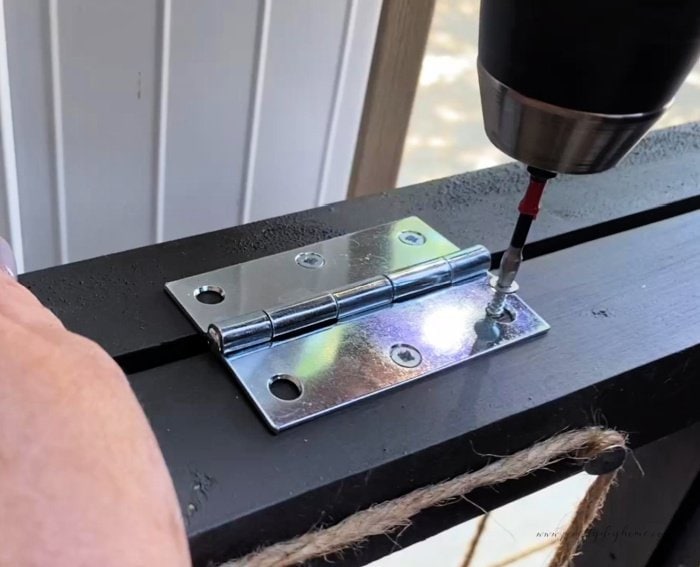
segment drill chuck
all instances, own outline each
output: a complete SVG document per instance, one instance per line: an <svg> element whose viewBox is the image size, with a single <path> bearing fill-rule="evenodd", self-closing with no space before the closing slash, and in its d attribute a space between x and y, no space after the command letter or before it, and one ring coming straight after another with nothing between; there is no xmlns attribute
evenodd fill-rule
<svg viewBox="0 0 700 567"><path fill-rule="evenodd" d="M626 155L664 112L700 54L700 2L696 0L589 0L585 2L563 2L559 0L481 0L478 69L484 122L487 135L497 147L512 157L537 168L560 173L593 173L610 168Z"/></svg>

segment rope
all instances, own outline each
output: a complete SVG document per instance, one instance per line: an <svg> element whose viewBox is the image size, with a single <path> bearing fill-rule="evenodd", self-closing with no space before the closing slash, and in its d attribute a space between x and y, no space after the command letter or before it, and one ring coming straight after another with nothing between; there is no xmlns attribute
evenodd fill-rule
<svg viewBox="0 0 700 567"><path fill-rule="evenodd" d="M477 529L470 543L467 553L462 562L461 567L470 567L472 561L485 529L485 527L489 517L489 512L481 516Z"/></svg>
<svg viewBox="0 0 700 567"><path fill-rule="evenodd" d="M488 567L509 567L525 558L529 557L554 545L558 541L555 539L550 539L536 544L530 547L517 552L495 563L490 564Z"/></svg>
<svg viewBox="0 0 700 567"><path fill-rule="evenodd" d="M447 481L417 489L401 497L375 505L352 515L335 525L305 534L288 541L274 544L239 559L226 562L222 567L280 567L297 565L314 558L321 557L338 552L373 536L387 534L401 527L409 526L411 518L423 510L449 502L461 497L480 487L491 486L522 477L566 458L573 458L587 460L600 454L610 448L626 444L624 436L616 431L592 427L563 433L509 456L500 459L474 472L469 472ZM582 532L577 528L579 539L575 543L572 553L576 551ZM592 520L580 524L584 532ZM607 490L599 495L597 502L601 503Z"/></svg>
<svg viewBox="0 0 700 567"><path fill-rule="evenodd" d="M605 500L610 489L614 485L619 469L612 472L598 476L588 489L578 506L575 515L563 535L554 556L548 567L568 567L572 565L578 549L584 539L589 528L601 513Z"/></svg>

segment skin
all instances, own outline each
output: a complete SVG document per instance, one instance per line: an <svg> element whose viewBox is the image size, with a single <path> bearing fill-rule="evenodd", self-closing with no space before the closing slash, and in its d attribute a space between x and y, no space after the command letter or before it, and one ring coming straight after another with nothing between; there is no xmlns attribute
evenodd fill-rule
<svg viewBox="0 0 700 567"><path fill-rule="evenodd" d="M186 536L173 484L150 426L122 371L98 345L65 329L59 320L0 266L0 566L106 567L157 566L179 567L191 565Z"/></svg>

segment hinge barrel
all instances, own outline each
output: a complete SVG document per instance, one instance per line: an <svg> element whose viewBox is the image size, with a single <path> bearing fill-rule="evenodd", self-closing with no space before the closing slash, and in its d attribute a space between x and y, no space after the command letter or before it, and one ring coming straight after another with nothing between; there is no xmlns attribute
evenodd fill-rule
<svg viewBox="0 0 700 567"><path fill-rule="evenodd" d="M273 332L273 340L294 332L324 323L337 321L338 315L338 306L332 294L328 293L303 301L269 310L267 314L272 322Z"/></svg>
<svg viewBox="0 0 700 567"><path fill-rule="evenodd" d="M338 306L338 320L348 317L373 309L387 305L393 302L394 298L393 287L391 281L385 276L380 276L347 286L337 290L332 294L335 299Z"/></svg>
<svg viewBox="0 0 700 567"><path fill-rule="evenodd" d="M209 327L209 335L216 346L225 356L253 347L261 345L308 328L330 323L438 289L456 284L486 272L490 268L491 258L490 252L483 246L477 245L442 257L430 260L356 283L298 302L240 316L220 324L214 324Z"/></svg>
<svg viewBox="0 0 700 567"><path fill-rule="evenodd" d="M394 301L432 291L451 284L451 272L449 263L443 258L439 258L395 271L387 276L391 282L394 290Z"/></svg>

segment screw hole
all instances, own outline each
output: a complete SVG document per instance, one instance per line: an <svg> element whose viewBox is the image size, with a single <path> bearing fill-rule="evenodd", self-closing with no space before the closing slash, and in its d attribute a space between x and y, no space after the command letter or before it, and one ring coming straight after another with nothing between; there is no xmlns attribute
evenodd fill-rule
<svg viewBox="0 0 700 567"><path fill-rule="evenodd" d="M502 314L497 318L498 323L508 324L513 323L516 317L515 316L513 312L508 309L504 309Z"/></svg>
<svg viewBox="0 0 700 567"><path fill-rule="evenodd" d="M422 360L422 357L418 349L410 345L401 343L392 346L390 352L390 356L393 362L400 366L407 368L414 368L421 364Z"/></svg>
<svg viewBox="0 0 700 567"><path fill-rule="evenodd" d="M304 268L311 269L319 269L325 265L325 260L323 256L315 252L302 252L295 257L295 260L298 265Z"/></svg>
<svg viewBox="0 0 700 567"><path fill-rule="evenodd" d="M223 302L225 297L225 293L223 289L219 287L206 285L208 286L202 286L195 290L195 297L200 303L212 305L213 304L217 304Z"/></svg>
<svg viewBox="0 0 700 567"><path fill-rule="evenodd" d="M413 246L420 246L425 244L427 239L423 234L417 231L407 230L399 233L398 237L401 242L408 245Z"/></svg>
<svg viewBox="0 0 700 567"><path fill-rule="evenodd" d="M301 385L297 379L288 375L276 375L271 378L268 387L273 396L281 400L288 401L294 400L300 397L302 393Z"/></svg>

